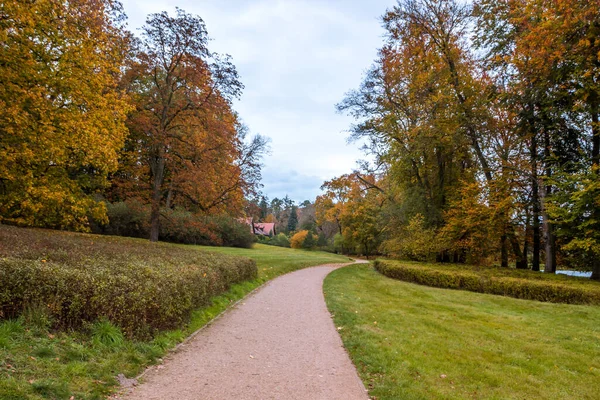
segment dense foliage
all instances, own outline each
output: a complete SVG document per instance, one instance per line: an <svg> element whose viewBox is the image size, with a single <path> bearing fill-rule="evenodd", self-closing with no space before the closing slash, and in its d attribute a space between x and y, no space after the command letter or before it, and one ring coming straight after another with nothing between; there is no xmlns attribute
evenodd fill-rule
<svg viewBox="0 0 600 400"><path fill-rule="evenodd" d="M0 4L0 84L0 222L18 225L90 231L90 220L108 222L104 199L114 202L131 201L150 206L148 238L158 240L161 222L166 220L164 210L184 210L199 216L228 215L241 218L246 197L254 194L260 188L261 158L267 150L268 140L260 135L252 137L231 106L233 100L239 97L243 88L230 56L210 52L208 34L203 19L177 9L174 16L164 12L149 15L138 37L127 31L121 4L113 0L40 1L26 2L12 0Z"/></svg>
<svg viewBox="0 0 600 400"><path fill-rule="evenodd" d="M0 127L0 221L22 225L77 229L86 229L88 215L105 219L105 210L102 204L95 201L93 195L107 187L107 175L117 169L118 151L122 148L127 132L125 124L126 114L130 107L126 96L118 87L120 72L129 44L128 37L121 24L120 4L112 0L94 1L87 0L63 1L42 0L33 2L17 1L3 1L0 5Z"/></svg>
<svg viewBox="0 0 600 400"><path fill-rule="evenodd" d="M129 336L145 337L164 329L177 327L186 322L193 310L208 303L211 297L222 293L235 283L255 278L257 273L256 263L250 259L200 252L195 249L177 249L163 244L151 245L147 242L72 233L49 233L43 230L22 229L0 225L0 318L13 318L32 308L48 318L52 326L63 328L81 328L83 324L105 318L120 328Z"/></svg>
<svg viewBox="0 0 600 400"><path fill-rule="evenodd" d="M225 215L199 215L183 209L167 209L162 210L160 216L161 220L159 234L159 239L166 242L212 246L224 246L249 248L254 243L254 238L247 225ZM150 217L151 209L149 205L137 204L132 202L107 203L108 224L92 224L92 231L96 233L143 238L148 238L150 234Z"/></svg>
<svg viewBox="0 0 600 400"><path fill-rule="evenodd" d="M396 261L388 261L376 260L375 269L388 277L405 281L434 287L466 290L476 292L500 295L524 299L560 303L583 304L600 304L600 286L595 282L581 278L558 275L539 274L529 271L519 271L477 266L467 267L463 265L415 263Z"/></svg>
<svg viewBox="0 0 600 400"><path fill-rule="evenodd" d="M375 249L393 256L507 266L554 273L558 265L593 270L593 279L600 279L600 257L597 230L600 219L600 198L598 194L600 151L600 9L597 1L481 0L469 3L452 0L401 0L382 16L386 35L378 57L357 90L350 91L337 107L355 118L350 139L363 141L376 162L325 183L326 194L317 200L319 220L335 223L348 249L367 254Z"/></svg>
<svg viewBox="0 0 600 400"><path fill-rule="evenodd" d="M296 233L291 237L290 242L290 247L295 249L299 249L304 248L304 243L309 235L309 231L305 230L303 230Z"/></svg>

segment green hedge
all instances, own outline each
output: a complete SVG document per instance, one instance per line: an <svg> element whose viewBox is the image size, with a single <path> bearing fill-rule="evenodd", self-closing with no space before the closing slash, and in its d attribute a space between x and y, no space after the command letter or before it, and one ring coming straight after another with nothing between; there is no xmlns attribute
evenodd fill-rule
<svg viewBox="0 0 600 400"><path fill-rule="evenodd" d="M600 284L583 278L543 274L538 272L488 267L466 266L459 266L443 264L432 264L377 260L374 264L377 271L388 277L400 280L434 287L466 290L475 292L493 294L531 300L560 303L583 304L600 304Z"/></svg>
<svg viewBox="0 0 600 400"><path fill-rule="evenodd" d="M0 318L11 318L19 316L27 306L41 307L51 318L55 328L65 329L78 328L104 317L121 328L128 337L148 337L160 330L178 327L188 319L192 310L209 303L211 297L223 293L232 284L255 278L258 274L255 262L249 259L205 252L171 245L132 239L0 226Z"/></svg>

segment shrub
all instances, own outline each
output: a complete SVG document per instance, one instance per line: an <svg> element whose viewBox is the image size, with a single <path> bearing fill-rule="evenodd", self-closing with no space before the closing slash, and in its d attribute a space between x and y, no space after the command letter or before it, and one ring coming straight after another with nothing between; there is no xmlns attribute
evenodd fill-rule
<svg viewBox="0 0 600 400"><path fill-rule="evenodd" d="M210 298L227 290L231 284L255 278L257 274L256 262L245 258L202 252L195 249L177 248L167 244L112 237L10 227L0 225L0 318L11 318L23 314L24 310L34 309L33 317L37 320L47 314L56 328L80 328L86 323L92 323L103 318L120 328L127 337L149 337L159 330L175 328L187 320L192 310L209 303ZM34 308L40 304L45 308L45 314Z"/></svg>
<svg viewBox="0 0 600 400"><path fill-rule="evenodd" d="M382 248L385 253L398 257L405 258L412 260L424 261L430 259L434 259L436 254L441 250L439 239L436 236L435 230L430 228L425 228L425 219L421 214L417 214L410 220L408 225L401 234L383 243Z"/></svg>
<svg viewBox="0 0 600 400"><path fill-rule="evenodd" d="M302 248L308 249L312 249L316 246L316 242L314 237L311 231L308 231L308 232L302 244Z"/></svg>
<svg viewBox="0 0 600 400"><path fill-rule="evenodd" d="M162 209L161 214L159 240L174 243L250 248L254 241L254 237L247 225L227 216L207 216L197 215L185 210ZM111 204L107 202L107 213L109 220L108 224L104 225L93 224L92 228L95 233L143 238L148 238L150 234L150 207L132 202L120 202Z"/></svg>
<svg viewBox="0 0 600 400"><path fill-rule="evenodd" d="M135 237L145 238L149 237L150 227L150 215L149 208L138 203L134 202L119 202L115 203L107 203L107 215L109 219L109 223L101 227L102 233L111 235Z"/></svg>
<svg viewBox="0 0 600 400"><path fill-rule="evenodd" d="M272 237L266 236L258 236L258 239L259 243L269 245L288 248L290 247L290 241L287 236L283 233L279 233L278 235Z"/></svg>
<svg viewBox="0 0 600 400"><path fill-rule="evenodd" d="M250 231L249 226L234 219L226 216L218 216L209 218L215 223L220 236L223 246L245 248L250 248L255 241L255 237Z"/></svg>
<svg viewBox="0 0 600 400"><path fill-rule="evenodd" d="M302 230L293 235L291 239L290 240L290 246L295 249L301 249L306 238L308 234L308 230Z"/></svg>
<svg viewBox="0 0 600 400"><path fill-rule="evenodd" d="M345 241L343 235L336 233L333 239L333 244L334 250L335 252L340 254L344 253L345 245Z"/></svg>
<svg viewBox="0 0 600 400"><path fill-rule="evenodd" d="M392 261L377 260L374 265L376 270L386 276L400 280L434 287L454 289L461 289L476 292L500 295L524 299L548 302L580 304L600 304L600 284L583 278L577 278L565 276L551 275L531 271L489 267L467 266L456 266L445 264L426 264Z"/></svg>

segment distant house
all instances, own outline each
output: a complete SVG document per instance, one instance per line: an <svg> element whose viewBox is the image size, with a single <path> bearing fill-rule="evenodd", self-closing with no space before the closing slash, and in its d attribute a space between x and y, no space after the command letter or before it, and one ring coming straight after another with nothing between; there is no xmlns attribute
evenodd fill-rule
<svg viewBox="0 0 600 400"><path fill-rule="evenodd" d="M253 223L251 218L246 218L238 220L241 222L247 224L250 228L252 233L256 235L271 236L275 236L275 223Z"/></svg>
<svg viewBox="0 0 600 400"><path fill-rule="evenodd" d="M256 235L270 236L274 236L275 234L275 223L253 223L253 233Z"/></svg>

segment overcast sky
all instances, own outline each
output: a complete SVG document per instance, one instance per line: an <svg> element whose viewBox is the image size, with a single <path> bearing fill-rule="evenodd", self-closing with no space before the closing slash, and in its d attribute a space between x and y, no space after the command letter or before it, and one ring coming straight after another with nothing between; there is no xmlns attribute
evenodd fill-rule
<svg viewBox="0 0 600 400"><path fill-rule="evenodd" d="M272 154L264 160L263 176L264 192L270 199L287 195L298 202L308 199L312 201L320 191L320 186L324 181L351 171L355 166L357 160L365 158L357 144L347 144L348 128L352 122L350 118L336 113L335 104L342 100L345 93L359 85L365 70L371 65L382 42L383 31L379 19L386 9L396 4L393 0L123 0L131 30L141 27L147 14L166 10L172 14L176 6L204 18L211 39L210 51L231 54L245 88L241 99L233 106L251 131L270 137Z"/></svg>

